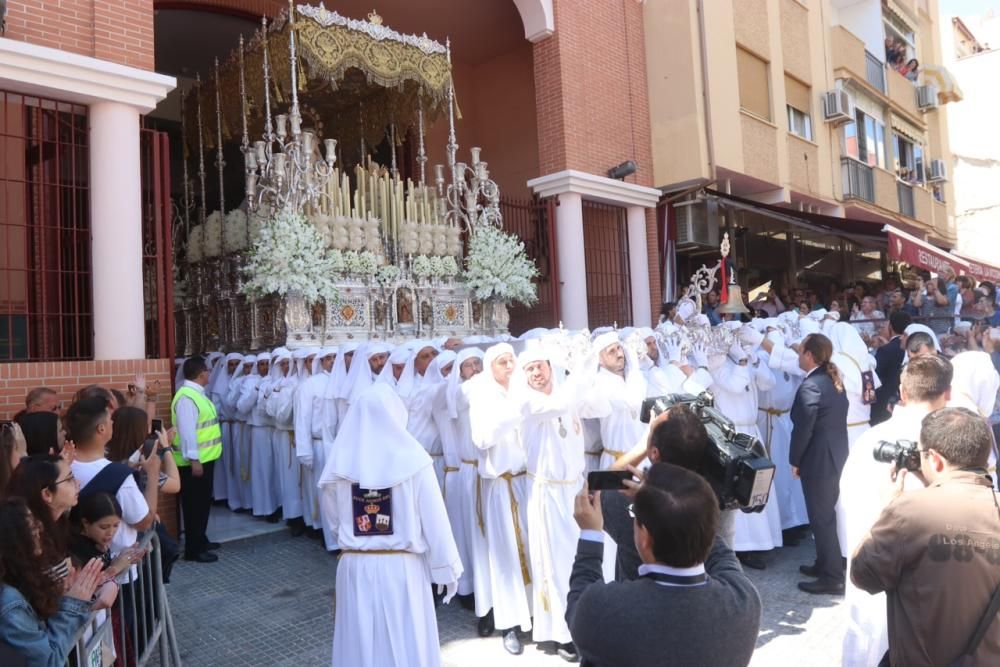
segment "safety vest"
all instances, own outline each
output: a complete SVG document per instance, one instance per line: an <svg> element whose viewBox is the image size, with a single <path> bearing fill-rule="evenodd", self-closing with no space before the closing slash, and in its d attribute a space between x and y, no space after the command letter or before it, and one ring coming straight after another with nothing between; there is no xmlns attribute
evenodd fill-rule
<svg viewBox="0 0 1000 667"><path fill-rule="evenodd" d="M198 409L198 419L196 425L196 436L200 463L207 463L220 458L222 451L221 429L214 404L203 394L187 386L182 386L174 396L171 405L172 422L176 425L177 421L176 407L178 400L184 397L191 399ZM190 461L185 458L180 450L180 435L178 431L171 442L174 447L173 456L178 466L190 466Z"/></svg>

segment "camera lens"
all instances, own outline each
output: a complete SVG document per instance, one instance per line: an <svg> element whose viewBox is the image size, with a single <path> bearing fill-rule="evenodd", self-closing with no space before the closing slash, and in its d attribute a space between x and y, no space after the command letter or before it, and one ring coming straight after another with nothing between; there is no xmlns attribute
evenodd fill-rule
<svg viewBox="0 0 1000 667"><path fill-rule="evenodd" d="M892 463L896 461L900 450L899 446L896 442L879 441L874 448L873 452L873 456L876 461L884 463Z"/></svg>

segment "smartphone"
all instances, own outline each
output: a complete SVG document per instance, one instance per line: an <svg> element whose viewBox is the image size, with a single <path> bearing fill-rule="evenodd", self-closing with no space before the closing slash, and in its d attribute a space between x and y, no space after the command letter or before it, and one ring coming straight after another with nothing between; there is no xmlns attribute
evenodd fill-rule
<svg viewBox="0 0 1000 667"><path fill-rule="evenodd" d="M151 434L155 434L163 430L163 423L161 419L152 419L152 425Z"/></svg>
<svg viewBox="0 0 1000 667"><path fill-rule="evenodd" d="M605 490L623 490L627 488L624 483L625 480L629 480L633 478L632 472L625 470L605 470L603 471L593 471L588 473L587 480L588 488L590 492Z"/></svg>
<svg viewBox="0 0 1000 667"><path fill-rule="evenodd" d="M159 440L157 436L151 435L146 437L142 447L142 458L148 458L152 454L156 452L157 450Z"/></svg>

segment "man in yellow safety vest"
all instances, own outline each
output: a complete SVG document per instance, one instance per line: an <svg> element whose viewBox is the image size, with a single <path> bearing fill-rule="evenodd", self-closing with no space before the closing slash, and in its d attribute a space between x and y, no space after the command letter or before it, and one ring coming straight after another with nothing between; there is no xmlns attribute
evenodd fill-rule
<svg viewBox="0 0 1000 667"><path fill-rule="evenodd" d="M181 502L184 528L185 560L203 563L215 562L219 557L213 552L219 545L208 541L206 531L212 500L213 469L215 461L220 458L222 451L221 429L216 409L204 392L211 374L203 357L195 355L185 361L182 369L185 380L176 392L171 405L172 420L177 430L173 441L174 455L181 477Z"/></svg>

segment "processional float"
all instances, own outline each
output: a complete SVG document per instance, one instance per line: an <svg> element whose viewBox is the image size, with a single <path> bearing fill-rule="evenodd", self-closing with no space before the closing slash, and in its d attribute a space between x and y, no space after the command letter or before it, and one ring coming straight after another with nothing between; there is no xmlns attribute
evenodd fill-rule
<svg viewBox="0 0 1000 667"><path fill-rule="evenodd" d="M289 11L261 28L246 44L241 37L239 48L181 100L184 184L175 225L175 314L178 350L188 354L216 348L248 350L279 345L299 347L357 340L505 333L508 320L503 299L479 299L461 275L467 241L485 227L502 225L498 190L478 147L471 148L469 163L459 161L455 127L457 113L449 44L391 30L372 12L367 21L348 19L322 6L289 5ZM315 230L318 248L330 269L337 297L310 302L297 290L254 296L246 293L261 228L281 211L301 215ZM434 119L444 116L448 120L447 165L436 165L428 183L425 129ZM226 212L225 186L235 182L222 147L238 142L243 161L241 205ZM206 160L214 156L219 192L218 209L206 200ZM399 166L403 150L415 146L413 176L405 179Z"/></svg>

